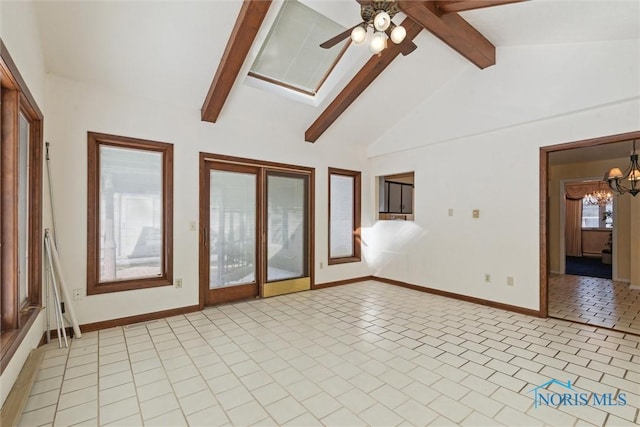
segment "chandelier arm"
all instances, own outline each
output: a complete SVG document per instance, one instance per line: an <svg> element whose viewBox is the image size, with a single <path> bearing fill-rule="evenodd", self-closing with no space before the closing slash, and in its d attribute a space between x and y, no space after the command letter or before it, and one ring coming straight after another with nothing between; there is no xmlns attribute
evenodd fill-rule
<svg viewBox="0 0 640 427"><path fill-rule="evenodd" d="M628 174L628 178L631 184L631 188L628 191L634 196L640 192L640 165L638 161L638 154L635 154L635 140L634 142L634 155L631 155L632 159L629 173Z"/></svg>
<svg viewBox="0 0 640 427"><path fill-rule="evenodd" d="M635 197L640 191L640 165L638 159L638 155L636 151L636 139L633 142L633 150L630 156L630 163L623 173L619 172L617 173L621 175L609 176L614 169L610 170L608 174L605 175L607 183L611 189L620 195L622 195L628 192ZM623 184L624 180L629 180L629 186Z"/></svg>
<svg viewBox="0 0 640 427"><path fill-rule="evenodd" d="M609 178L608 181L609 187L614 191L620 195L627 193L630 190L624 186L621 182L622 178Z"/></svg>
<svg viewBox="0 0 640 427"><path fill-rule="evenodd" d="M640 166L638 162L638 156L635 151L635 143L634 146L634 154L630 155L631 160L630 165L626 168L621 177L615 178L617 185L625 191L619 194L623 194L628 192L635 196L640 191L640 187L639 183L640 179ZM626 179L630 182L629 186L622 184ZM634 179L633 176L637 176L639 178Z"/></svg>
<svg viewBox="0 0 640 427"><path fill-rule="evenodd" d="M619 178L615 178L608 180L609 187L614 191L621 195L628 193L630 193L634 196L640 192L640 185L638 185L637 181L631 181L631 185L629 186L624 185L622 182L626 177L621 177Z"/></svg>

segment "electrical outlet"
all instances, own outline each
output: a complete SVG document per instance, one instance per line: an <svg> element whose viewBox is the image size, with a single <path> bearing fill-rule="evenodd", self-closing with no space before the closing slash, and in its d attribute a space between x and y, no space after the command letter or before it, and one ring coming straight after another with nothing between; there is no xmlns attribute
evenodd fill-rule
<svg viewBox="0 0 640 427"><path fill-rule="evenodd" d="M176 280L175 278L175 282L174 284L176 288L182 288L182 284L183 284L182 278L177 278Z"/></svg>
<svg viewBox="0 0 640 427"><path fill-rule="evenodd" d="M487 283L490 283L491 282L491 278L490 274L486 273L485 273L484 277L484 281Z"/></svg>
<svg viewBox="0 0 640 427"><path fill-rule="evenodd" d="M514 277L510 276L508 276L507 279L507 286L514 286Z"/></svg>
<svg viewBox="0 0 640 427"><path fill-rule="evenodd" d="M76 289L73 289L73 300L81 300L82 298L82 289L78 288L74 288Z"/></svg>

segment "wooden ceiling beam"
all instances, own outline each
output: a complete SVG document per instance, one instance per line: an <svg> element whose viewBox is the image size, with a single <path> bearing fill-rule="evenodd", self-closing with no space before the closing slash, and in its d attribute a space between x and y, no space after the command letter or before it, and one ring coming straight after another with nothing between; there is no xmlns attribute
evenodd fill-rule
<svg viewBox="0 0 640 427"><path fill-rule="evenodd" d="M437 2L431 1L399 0L399 7L408 17L418 23L456 51L480 68L484 69L495 64L495 46L457 13L442 14L437 7Z"/></svg>
<svg viewBox="0 0 640 427"><path fill-rule="evenodd" d="M386 68L401 52L396 44L390 43L389 47L385 49L379 54L372 57L355 76L305 132L305 141L310 142L315 142L337 119L366 89ZM422 31L422 26L407 17L401 24L407 31L406 39L412 40Z"/></svg>
<svg viewBox="0 0 640 427"><path fill-rule="evenodd" d="M445 14L477 9L525 1L526 0L449 0L442 0L440 1L436 1L436 7L440 13Z"/></svg>
<svg viewBox="0 0 640 427"><path fill-rule="evenodd" d="M240 11L217 70L201 110L201 120L215 123L222 109L259 30L271 4L271 0L244 0Z"/></svg>

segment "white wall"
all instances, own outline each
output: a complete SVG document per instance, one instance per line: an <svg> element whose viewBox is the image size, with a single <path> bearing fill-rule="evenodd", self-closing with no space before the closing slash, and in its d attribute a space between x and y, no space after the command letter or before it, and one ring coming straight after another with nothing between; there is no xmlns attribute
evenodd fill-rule
<svg viewBox="0 0 640 427"><path fill-rule="evenodd" d="M368 148L368 154L372 159L371 177L415 170L415 223L379 222L374 226L373 274L414 284L537 310L539 304L539 147L631 131L640 130L640 44L637 39L606 42L498 48L496 66L481 71L472 67L449 82ZM472 219L472 209L480 209L480 219ZM507 287L507 276L514 276L515 286ZM485 274L491 274L491 283L484 283ZM448 217L448 208L454 209L454 216Z"/></svg>
<svg viewBox="0 0 640 427"><path fill-rule="evenodd" d="M45 103L44 96L45 72L38 30L36 24L35 15L32 2L0 2L0 35L18 69L39 107L44 113ZM44 314L40 314L36 320L2 374L0 378L0 405L3 404L31 350L37 346L44 333ZM46 215L43 222L47 224Z"/></svg>
<svg viewBox="0 0 640 427"><path fill-rule="evenodd" d="M226 105L218 124L200 122L200 110L191 110L121 94L91 85L49 75L47 82L48 140L51 144L51 153L59 249L69 288L86 288L87 154L87 131L99 132L174 143L174 278L183 278L183 288L163 287L90 296L74 303L80 325L88 323L198 304L198 232L189 231L189 221L198 221L199 151L316 167L316 260L315 283L322 283L370 274L366 262L327 267L327 167L334 167L364 170L367 163L363 148L352 147L327 138L313 144L304 142L304 120L296 120L295 109L275 105L265 114L263 105L268 105L271 95L257 89L241 85L233 90L243 92ZM274 122L285 115L294 126L273 126ZM368 212L363 218L363 225L370 226L371 218ZM325 268L318 268L321 261Z"/></svg>
<svg viewBox="0 0 640 427"><path fill-rule="evenodd" d="M640 103L636 100L448 142L373 158L371 177L409 170L415 170L415 223L399 221L381 221L374 225L374 274L395 280L537 310L539 306L539 147L601 136L638 130L640 126ZM506 287L506 276L514 276L516 286ZM415 135L397 132L395 138L415 138ZM480 219L471 219L472 209L480 209ZM484 273L491 274L491 284L484 283ZM448 208L454 209L454 216L448 217Z"/></svg>

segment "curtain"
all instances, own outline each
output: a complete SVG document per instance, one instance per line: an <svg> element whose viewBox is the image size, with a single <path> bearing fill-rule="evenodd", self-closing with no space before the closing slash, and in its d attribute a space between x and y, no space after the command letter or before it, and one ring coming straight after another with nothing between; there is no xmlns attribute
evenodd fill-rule
<svg viewBox="0 0 640 427"><path fill-rule="evenodd" d="M582 256L582 233L582 197L576 200L567 197L566 202L565 239L565 250L566 256Z"/></svg>
<svg viewBox="0 0 640 427"><path fill-rule="evenodd" d="M580 200L585 197L585 195L598 191L602 191L606 192L610 191L608 184L602 181L588 181L590 182L567 183L565 189L567 199L574 200Z"/></svg>
<svg viewBox="0 0 640 427"><path fill-rule="evenodd" d="M565 187L565 203L566 207L565 230L565 248L566 256L582 256L582 200L587 194L599 191L609 191L608 184L602 181L589 181L585 182L568 183Z"/></svg>

